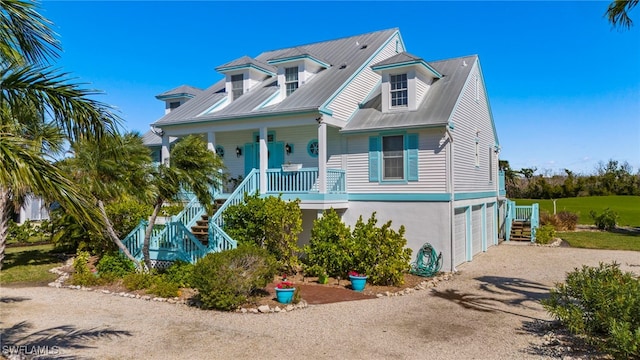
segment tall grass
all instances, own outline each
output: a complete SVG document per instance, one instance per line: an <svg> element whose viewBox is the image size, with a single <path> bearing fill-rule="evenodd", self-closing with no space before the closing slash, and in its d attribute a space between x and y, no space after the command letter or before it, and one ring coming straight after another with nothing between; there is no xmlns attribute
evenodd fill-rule
<svg viewBox="0 0 640 360"><path fill-rule="evenodd" d="M556 212L565 210L575 213L579 215L578 224L595 224L589 214L591 210L601 213L604 209L609 208L616 212L619 216L618 222L618 226L625 226L640 227L640 196L594 196L590 197L564 198L556 199ZM537 202L540 206L540 209L553 214L553 201L546 199L513 199L517 205L530 205Z"/></svg>

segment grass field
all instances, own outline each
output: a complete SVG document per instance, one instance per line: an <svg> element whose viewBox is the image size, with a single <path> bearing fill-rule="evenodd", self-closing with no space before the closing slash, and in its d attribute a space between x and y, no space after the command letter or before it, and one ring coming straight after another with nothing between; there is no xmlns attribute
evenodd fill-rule
<svg viewBox="0 0 640 360"><path fill-rule="evenodd" d="M636 251L640 251L640 232L625 232L621 231L613 232L589 231L581 231L579 232L562 232L558 233L558 237L569 243L571 247L598 249L632 250Z"/></svg>
<svg viewBox="0 0 640 360"><path fill-rule="evenodd" d="M593 197L563 198L556 200L556 206L557 212L565 210L575 213L579 215L579 224L593 224L593 220L589 214L592 209L599 214L606 208L610 208L619 215L618 226L625 226L640 227L640 196L595 196ZM537 202L540 206L540 209L553 214L553 201L545 199L513 199L517 205L530 205Z"/></svg>
<svg viewBox="0 0 640 360"><path fill-rule="evenodd" d="M53 245L44 245L6 248L5 253L5 257L2 269L0 273L0 284L3 285L13 283L46 283L54 280L56 275L48 272L49 269L62 265L62 260L56 256L53 250Z"/></svg>

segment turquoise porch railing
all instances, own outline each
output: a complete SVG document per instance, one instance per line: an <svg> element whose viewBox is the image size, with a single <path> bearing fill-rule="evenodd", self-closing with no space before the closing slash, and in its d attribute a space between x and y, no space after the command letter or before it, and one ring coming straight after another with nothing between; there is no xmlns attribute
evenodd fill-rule
<svg viewBox="0 0 640 360"><path fill-rule="evenodd" d="M536 237L535 236L536 231L539 226L539 204L535 203L529 206L516 205L514 201L507 200L506 204L507 208L507 216L505 220L506 224L506 241L510 240L511 227L513 221L526 222L530 222L531 226L531 241L535 242Z"/></svg>
<svg viewBox="0 0 640 360"><path fill-rule="evenodd" d="M298 170L289 172L278 169L267 169L267 186L266 193L270 194L291 193L297 193L301 194L308 193L317 193L319 190L318 186L319 176L318 168L303 168ZM327 169L327 193L346 193L346 180L345 171L341 169Z"/></svg>

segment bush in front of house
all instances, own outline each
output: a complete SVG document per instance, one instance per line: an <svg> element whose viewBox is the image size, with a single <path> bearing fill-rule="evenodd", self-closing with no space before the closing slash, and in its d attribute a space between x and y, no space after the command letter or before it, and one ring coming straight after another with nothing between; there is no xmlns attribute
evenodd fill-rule
<svg viewBox="0 0 640 360"><path fill-rule="evenodd" d="M352 234L355 247L353 270L360 273L364 273L369 276L368 281L375 285L391 285L396 286L404 284L404 274L410 270L410 263L412 250L406 247L407 241L404 236L405 228L401 225L398 231L392 230L390 220L378 228L377 224L376 213L374 212L365 224L361 215L355 225Z"/></svg>
<svg viewBox="0 0 640 360"><path fill-rule="evenodd" d="M96 266L96 268L101 277L109 276L116 278L121 278L128 274L136 271L136 267L134 263L123 254L119 252L108 252L101 258Z"/></svg>
<svg viewBox="0 0 640 360"><path fill-rule="evenodd" d="M599 267L592 267L584 266L567 274L565 283L557 284L555 288L551 289L549 298L542 301L544 308L551 314L562 322L572 333L585 337L587 341L618 359L640 358L640 278L629 272L622 273L617 263L607 264L600 263Z"/></svg>
<svg viewBox="0 0 640 360"><path fill-rule="evenodd" d="M310 265L305 267L305 272L309 276L318 276L325 271L328 276L346 278L347 273L352 269L353 262L354 244L350 229L347 225L343 223L338 213L333 209L326 210L322 217L314 221L309 244L305 246L306 262Z"/></svg>
<svg viewBox="0 0 640 360"><path fill-rule="evenodd" d="M552 240L556 238L556 231L553 225L544 225L536 229L536 240L535 238L536 243L543 244L549 244Z"/></svg>
<svg viewBox="0 0 640 360"><path fill-rule="evenodd" d="M309 269L323 268L329 276L346 278L349 271L366 274L370 283L376 285L402 285L404 281L404 274L410 270L411 249L406 248L407 241L404 236L405 230L402 225L397 232L391 228L391 221L377 227L376 212L365 222L361 216L352 231L341 220L339 216L334 210L330 209L324 213L322 218L316 220L312 229L310 243L305 248Z"/></svg>
<svg viewBox="0 0 640 360"><path fill-rule="evenodd" d="M608 208L607 208L600 214L593 210L590 211L590 215L594 222L594 223L598 229L608 231L615 229L617 224L618 214L614 211Z"/></svg>
<svg viewBox="0 0 640 360"><path fill-rule="evenodd" d="M168 281L176 284L180 287L185 288L191 287L191 282L193 271L195 265L184 261L178 260L162 272L162 276Z"/></svg>
<svg viewBox="0 0 640 360"><path fill-rule="evenodd" d="M230 206L224 213L225 231L234 239L243 244L251 244L266 250L275 257L280 266L280 270L290 273L295 273L299 264L298 257L299 249L297 245L298 236L302 229L302 213L299 206L300 200L285 201L280 197L262 197L257 193L253 195L245 195L244 203Z"/></svg>
<svg viewBox="0 0 640 360"><path fill-rule="evenodd" d="M266 250L249 245L240 245L238 248L218 253L210 253L196 263L193 270L192 284L199 292L197 296L205 309L215 309L227 311L231 311L236 309L268 284L273 278L277 269L276 261Z"/></svg>

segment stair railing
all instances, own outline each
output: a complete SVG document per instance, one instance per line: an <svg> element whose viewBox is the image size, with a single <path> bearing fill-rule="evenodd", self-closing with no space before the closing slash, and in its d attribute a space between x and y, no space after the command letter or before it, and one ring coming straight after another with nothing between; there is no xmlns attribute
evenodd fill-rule
<svg viewBox="0 0 640 360"><path fill-rule="evenodd" d="M531 213L531 242L535 242L536 238L536 231L540 224L539 223L539 205L538 203L534 203L531 207L532 208Z"/></svg>
<svg viewBox="0 0 640 360"><path fill-rule="evenodd" d="M222 215L229 206L236 205L244 202L244 198L245 194L252 194L260 189L259 178L259 172L257 169L253 169L237 187L224 203L209 220L209 249L212 251L221 251L231 249L237 247L237 242L230 237L223 229L224 225L224 219Z"/></svg>
<svg viewBox="0 0 640 360"><path fill-rule="evenodd" d="M138 260L142 260L142 250L144 239L146 227L148 222L142 219L138 224L122 241L122 242L134 258Z"/></svg>

